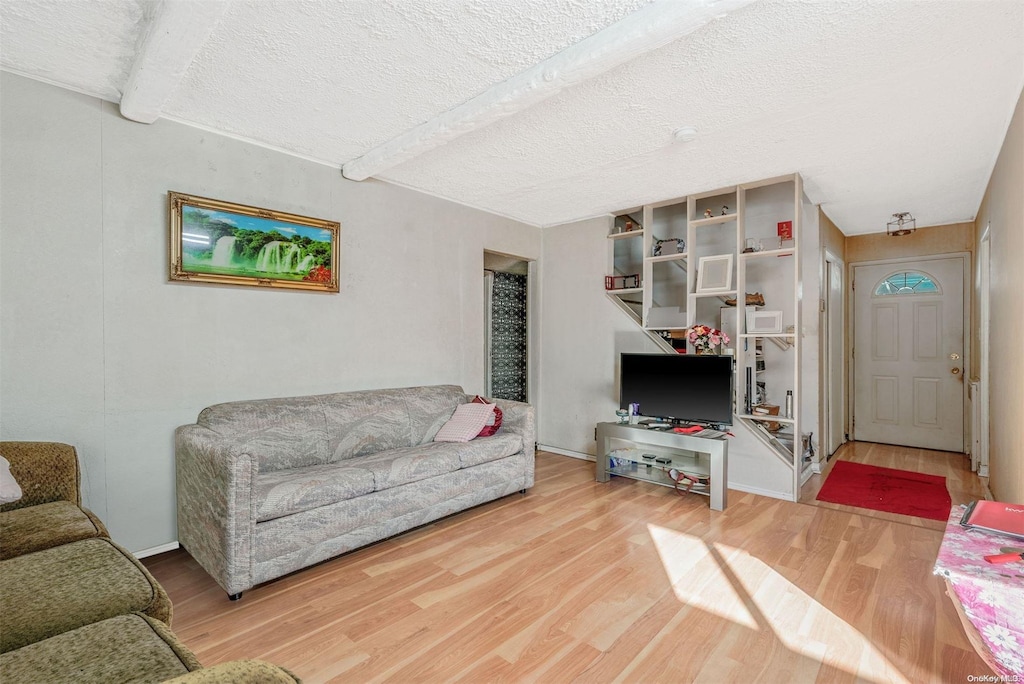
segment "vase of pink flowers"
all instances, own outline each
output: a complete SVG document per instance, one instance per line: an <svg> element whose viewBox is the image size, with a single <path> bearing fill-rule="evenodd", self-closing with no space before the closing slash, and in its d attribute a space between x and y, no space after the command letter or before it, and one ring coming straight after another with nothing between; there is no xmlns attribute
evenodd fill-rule
<svg viewBox="0 0 1024 684"><path fill-rule="evenodd" d="M689 331L687 336L689 341L694 347L697 354L716 354L715 348L722 344L729 345L730 339L724 332L706 325L699 324L692 327Z"/></svg>

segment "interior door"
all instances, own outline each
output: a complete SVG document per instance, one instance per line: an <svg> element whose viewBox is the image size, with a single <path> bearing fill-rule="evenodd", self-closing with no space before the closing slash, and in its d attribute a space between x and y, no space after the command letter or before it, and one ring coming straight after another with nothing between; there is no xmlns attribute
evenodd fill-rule
<svg viewBox="0 0 1024 684"><path fill-rule="evenodd" d="M856 266L854 270L854 439L947 451L964 451L964 261L959 256L873 265Z"/></svg>

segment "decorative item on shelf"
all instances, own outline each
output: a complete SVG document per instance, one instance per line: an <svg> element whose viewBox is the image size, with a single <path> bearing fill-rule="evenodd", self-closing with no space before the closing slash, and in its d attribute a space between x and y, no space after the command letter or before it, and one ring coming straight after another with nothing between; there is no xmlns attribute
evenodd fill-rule
<svg viewBox="0 0 1024 684"><path fill-rule="evenodd" d="M777 334L782 332L782 311L746 311L746 329L748 334Z"/></svg>
<svg viewBox="0 0 1024 684"><path fill-rule="evenodd" d="M614 232L619 234L633 232L640 230L644 227L635 219L629 215L620 215L615 217L614 222L615 229Z"/></svg>
<svg viewBox="0 0 1024 684"><path fill-rule="evenodd" d="M778 405L766 404L762 403L754 406L751 414L761 416L778 416L780 408ZM764 424L767 430L771 432L776 432L781 430L782 424L777 421L766 421Z"/></svg>
<svg viewBox="0 0 1024 684"><path fill-rule="evenodd" d="M619 424L627 424L629 421L629 414L628 410L623 409L619 409L615 411L617 416Z"/></svg>
<svg viewBox="0 0 1024 684"><path fill-rule="evenodd" d="M908 212L893 213L893 220L887 223L887 235L892 236L905 236L911 234L916 231L916 219Z"/></svg>
<svg viewBox="0 0 1024 684"><path fill-rule="evenodd" d="M679 254L684 253L686 248L684 239L678 238L672 238L670 239L663 239L655 240L653 245L652 252L654 257L672 254Z"/></svg>
<svg viewBox="0 0 1024 684"><path fill-rule="evenodd" d="M640 276L637 274L619 275L605 276L605 290L616 290L636 288L640 288Z"/></svg>
<svg viewBox="0 0 1024 684"><path fill-rule="evenodd" d="M784 221L782 222L778 222L777 227L777 235L782 240L793 240L793 221Z"/></svg>
<svg viewBox="0 0 1024 684"><path fill-rule="evenodd" d="M722 344L729 345L730 339L726 334L719 330L703 324L699 324L692 327L687 334L687 338L694 347L697 354L715 354L715 348Z"/></svg>
<svg viewBox="0 0 1024 684"><path fill-rule="evenodd" d="M813 431L802 437L803 449L803 463L811 462L814 460Z"/></svg>
<svg viewBox="0 0 1024 684"><path fill-rule="evenodd" d="M710 208L705 210L704 215L705 218L712 218L713 216L712 210Z"/></svg>
<svg viewBox="0 0 1024 684"><path fill-rule="evenodd" d="M721 216L725 216L728 215L728 207L727 205L723 205L722 209Z"/></svg>
<svg viewBox="0 0 1024 684"><path fill-rule="evenodd" d="M764 296L758 292L753 293L746 293L746 306L765 306L765 301ZM732 298L725 299L725 304L728 306L736 306L736 297Z"/></svg>
<svg viewBox="0 0 1024 684"><path fill-rule="evenodd" d="M754 238L747 238L745 241L745 247L742 253L753 253L761 251L762 247L760 241Z"/></svg>
<svg viewBox="0 0 1024 684"><path fill-rule="evenodd" d="M699 258L696 285L696 293L712 293L729 291L732 281L733 261L734 255L730 253L726 255L705 256Z"/></svg>
<svg viewBox="0 0 1024 684"><path fill-rule="evenodd" d="M778 334L783 332L782 325L782 311L751 311L747 310L746 315L747 334Z"/></svg>

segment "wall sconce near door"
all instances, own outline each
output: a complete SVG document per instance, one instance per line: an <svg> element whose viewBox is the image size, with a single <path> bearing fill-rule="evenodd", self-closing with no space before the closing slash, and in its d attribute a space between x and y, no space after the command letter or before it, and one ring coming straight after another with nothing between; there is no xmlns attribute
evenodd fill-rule
<svg viewBox="0 0 1024 684"><path fill-rule="evenodd" d="M887 223L887 235L894 236L903 236L908 235L916 231L916 219L908 212L893 213L893 220Z"/></svg>

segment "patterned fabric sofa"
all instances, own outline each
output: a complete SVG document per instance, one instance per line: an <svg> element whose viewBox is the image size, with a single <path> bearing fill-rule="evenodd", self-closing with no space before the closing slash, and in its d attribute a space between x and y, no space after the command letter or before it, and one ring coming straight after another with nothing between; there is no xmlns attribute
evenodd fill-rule
<svg viewBox="0 0 1024 684"><path fill-rule="evenodd" d="M11 472L23 491L20 499L0 506L0 681L22 684L64 682L107 684L114 682L253 682L294 684L298 680L284 669L259 661L236 661L205 669L169 628L173 606L163 588L131 554L111 541L101 520L81 506L79 466L75 449L70 445L46 442L0 442L0 454L10 461Z"/></svg>
<svg viewBox="0 0 1024 684"><path fill-rule="evenodd" d="M204 408L195 424L178 427L175 435L179 542L234 600L253 586L476 505L531 488L534 482L534 411L529 404L496 400L503 413L503 425L496 434L462 443L432 442L437 432L452 416L457 406L473 398L455 385L361 391L289 398L231 402Z"/></svg>

